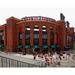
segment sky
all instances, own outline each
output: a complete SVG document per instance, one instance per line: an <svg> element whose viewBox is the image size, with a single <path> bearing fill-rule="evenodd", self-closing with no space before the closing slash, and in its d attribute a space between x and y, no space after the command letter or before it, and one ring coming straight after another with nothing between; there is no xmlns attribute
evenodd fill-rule
<svg viewBox="0 0 75 75"><path fill-rule="evenodd" d="M6 24L6 19L12 16L19 18L19 19L26 16L41 16L48 17L58 20L60 20L60 13L63 13L65 17L65 20L70 22L70 27L75 27L75 8L0 8L0 25L4 24L5 22Z"/></svg>

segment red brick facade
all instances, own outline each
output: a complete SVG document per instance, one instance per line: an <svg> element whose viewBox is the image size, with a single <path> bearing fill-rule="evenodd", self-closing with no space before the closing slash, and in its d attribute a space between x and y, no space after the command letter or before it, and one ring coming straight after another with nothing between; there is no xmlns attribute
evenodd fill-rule
<svg viewBox="0 0 75 75"><path fill-rule="evenodd" d="M67 42L67 35L71 33L74 33L74 29L72 28L66 28L65 21L63 20L56 21L56 20L49 18L45 17L41 17L37 16L38 17L26 17L22 19L21 20L14 17L11 17L6 20L6 24L0 26L0 31L3 30L4 36L4 50L7 51L12 52L13 51L17 51L17 47L19 43L19 35L18 37L20 31L22 34L22 44L24 48L25 44L25 27L28 26L29 26L31 30L30 31L30 41L31 49L33 47L34 43L33 44L34 40L34 37L33 39L34 33L34 26L37 24L39 28L39 45L41 48L42 44L42 34L43 36L42 31L42 26L45 25L46 26L47 36L47 42L49 47L51 45L50 40L50 29L51 31L51 28L54 33L54 44L56 44L57 43L56 34L58 34L58 43L61 49L62 52L64 50L64 46L66 46ZM71 34L72 36L73 38L73 34Z"/></svg>

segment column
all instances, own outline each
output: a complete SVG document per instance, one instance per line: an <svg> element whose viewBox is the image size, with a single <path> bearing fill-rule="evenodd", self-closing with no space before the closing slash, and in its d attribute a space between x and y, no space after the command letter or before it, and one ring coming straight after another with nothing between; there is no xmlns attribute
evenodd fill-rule
<svg viewBox="0 0 75 75"><path fill-rule="evenodd" d="M39 40L40 52L42 51L42 24L39 24Z"/></svg>
<svg viewBox="0 0 75 75"><path fill-rule="evenodd" d="M31 51L33 54L33 49L34 41L33 36L34 38L34 24L32 22L30 28L31 28L30 31L31 29L30 34L30 39Z"/></svg>
<svg viewBox="0 0 75 75"><path fill-rule="evenodd" d="M23 49L22 50L24 56L26 53L24 46L25 46L25 24L22 24L22 41Z"/></svg>
<svg viewBox="0 0 75 75"><path fill-rule="evenodd" d="M50 29L48 24L47 27L47 39L48 49L48 53L50 50Z"/></svg>

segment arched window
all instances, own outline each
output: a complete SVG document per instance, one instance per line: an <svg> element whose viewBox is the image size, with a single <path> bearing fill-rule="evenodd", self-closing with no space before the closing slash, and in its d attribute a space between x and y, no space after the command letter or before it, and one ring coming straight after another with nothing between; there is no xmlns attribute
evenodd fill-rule
<svg viewBox="0 0 75 75"><path fill-rule="evenodd" d="M52 31L50 31L50 43L53 44L54 44L54 32Z"/></svg>
<svg viewBox="0 0 75 75"><path fill-rule="evenodd" d="M39 29L38 25L35 25L34 28L34 48L39 48Z"/></svg>
<svg viewBox="0 0 75 75"><path fill-rule="evenodd" d="M55 48L54 41L54 34L53 29L50 29L50 48L54 49Z"/></svg>
<svg viewBox="0 0 75 75"><path fill-rule="evenodd" d="M27 26L25 28L25 48L30 48L30 28L31 27Z"/></svg>
<svg viewBox="0 0 75 75"><path fill-rule="evenodd" d="M22 43L22 32L18 32L20 33L18 34L19 40L17 41L19 41L18 45L18 49L19 49L23 48Z"/></svg>
<svg viewBox="0 0 75 75"><path fill-rule="evenodd" d="M19 45L22 45L22 32L19 32Z"/></svg>
<svg viewBox="0 0 75 75"><path fill-rule="evenodd" d="M48 47L47 42L47 33L46 26L44 24L42 27L42 42L43 48L47 48Z"/></svg>
<svg viewBox="0 0 75 75"><path fill-rule="evenodd" d="M4 46L4 33L3 35L4 31L2 31L4 30L0 31L0 48L3 48Z"/></svg>
<svg viewBox="0 0 75 75"><path fill-rule="evenodd" d="M58 37L58 33L56 33L56 35L55 39L56 37L55 41L55 45L57 49L59 48Z"/></svg>

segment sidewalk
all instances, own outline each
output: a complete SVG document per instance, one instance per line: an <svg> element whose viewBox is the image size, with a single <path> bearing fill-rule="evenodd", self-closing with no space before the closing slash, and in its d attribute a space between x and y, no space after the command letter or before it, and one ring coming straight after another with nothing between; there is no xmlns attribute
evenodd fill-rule
<svg viewBox="0 0 75 75"><path fill-rule="evenodd" d="M38 66L43 64L44 65L46 64L41 60L37 60L39 59L35 60L34 60L32 55L25 55L14 53L9 53L1 52L0 50L0 56L1 56L12 59L20 61L31 64L38 65Z"/></svg>
<svg viewBox="0 0 75 75"><path fill-rule="evenodd" d="M45 61L43 59L39 58L37 55L36 60L33 59L33 55L29 55L28 53L27 55L22 55L23 54L13 53L11 52L11 53L5 53L0 51L0 54L1 56L4 56L9 58L13 58L17 60L29 63L31 64L37 64L37 65L45 64ZM69 59L67 60L64 59L61 61L61 65L59 66L59 65L52 64L49 67L75 67L75 60L72 59L72 57L69 57ZM73 54L73 55L75 55ZM48 67L48 66L47 67Z"/></svg>

